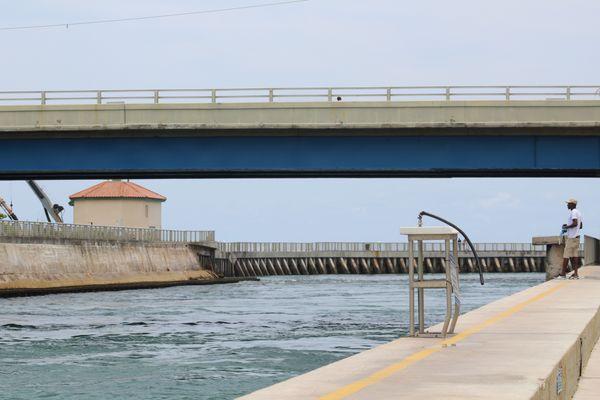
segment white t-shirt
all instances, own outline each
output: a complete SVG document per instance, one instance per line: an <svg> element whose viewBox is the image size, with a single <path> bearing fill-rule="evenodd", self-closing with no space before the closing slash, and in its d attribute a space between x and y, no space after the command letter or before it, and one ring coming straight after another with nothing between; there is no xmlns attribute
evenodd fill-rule
<svg viewBox="0 0 600 400"><path fill-rule="evenodd" d="M582 216L580 212L576 209L573 209L569 211L568 225L572 224L574 219L578 219L578 223L576 227L572 227L567 229L567 234L568 238L574 238L580 235L580 227L582 223Z"/></svg>

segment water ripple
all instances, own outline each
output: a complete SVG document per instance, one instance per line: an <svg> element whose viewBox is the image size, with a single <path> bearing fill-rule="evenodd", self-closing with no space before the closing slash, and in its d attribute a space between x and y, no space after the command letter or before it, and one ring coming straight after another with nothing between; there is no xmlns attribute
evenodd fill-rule
<svg viewBox="0 0 600 400"><path fill-rule="evenodd" d="M210 286L189 286L150 290L69 294L0 300L3 312L0 316L0 384L3 388L2 398L29 399L104 399L108 398L149 399L230 399L405 335L408 327L406 276L338 276L273 277L234 285ZM463 308L467 310L543 281L543 274L489 274L485 287L479 287L477 275L463 275ZM444 304L441 292L439 297L428 297L428 325L441 320Z"/></svg>

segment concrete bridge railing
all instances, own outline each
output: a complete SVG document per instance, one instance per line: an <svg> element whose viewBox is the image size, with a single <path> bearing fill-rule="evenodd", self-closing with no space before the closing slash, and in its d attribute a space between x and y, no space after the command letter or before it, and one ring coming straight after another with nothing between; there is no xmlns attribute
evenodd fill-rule
<svg viewBox="0 0 600 400"><path fill-rule="evenodd" d="M408 252L408 243L398 242L219 242L217 245L218 250L225 252L240 253L296 253L301 252L305 253L324 252ZM479 252L545 252L545 246L541 245L534 245L530 243L474 243L475 249ZM424 248L426 252L439 252L443 251L443 243L424 243ZM464 243L460 243L460 251L469 251L468 246Z"/></svg>
<svg viewBox="0 0 600 400"><path fill-rule="evenodd" d="M258 102L331 102L348 100L353 101L409 101L428 100L437 101L441 100L454 101L477 100L589 100L600 99L600 85L514 85L492 86L382 86L360 87L284 87L260 88L153 89L56 90L40 91L0 91L0 105L55 104L93 104L126 103L136 104L149 103L235 103Z"/></svg>
<svg viewBox="0 0 600 400"><path fill-rule="evenodd" d="M94 240L149 242L169 242L180 243L211 242L215 241L215 231L187 231L152 229L119 227L86 225L44 223L24 221L0 221L0 238L23 239L21 238L41 239Z"/></svg>

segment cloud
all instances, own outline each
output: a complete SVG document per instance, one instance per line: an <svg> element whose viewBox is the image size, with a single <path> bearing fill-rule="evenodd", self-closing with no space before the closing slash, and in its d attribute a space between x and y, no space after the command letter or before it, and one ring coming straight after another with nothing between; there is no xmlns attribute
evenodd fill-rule
<svg viewBox="0 0 600 400"><path fill-rule="evenodd" d="M488 210L501 207L506 208L517 208L520 204L520 199L513 194L506 192L499 192L492 196L476 200L476 206L480 208Z"/></svg>

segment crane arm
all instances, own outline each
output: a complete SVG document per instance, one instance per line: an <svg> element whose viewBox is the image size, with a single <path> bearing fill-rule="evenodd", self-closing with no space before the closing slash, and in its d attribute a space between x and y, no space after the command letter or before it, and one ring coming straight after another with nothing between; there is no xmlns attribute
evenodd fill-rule
<svg viewBox="0 0 600 400"><path fill-rule="evenodd" d="M43 190L36 182L32 180L28 180L27 183L31 188L42 204L47 218L49 223L52 220L57 223L63 223L60 213L63 209L63 207L57 204L53 204L50 199Z"/></svg>
<svg viewBox="0 0 600 400"><path fill-rule="evenodd" d="M4 199L0 197L0 208L2 208L6 213L9 219L14 221L18 220L17 216L16 215L12 209L10 205L8 205Z"/></svg>

